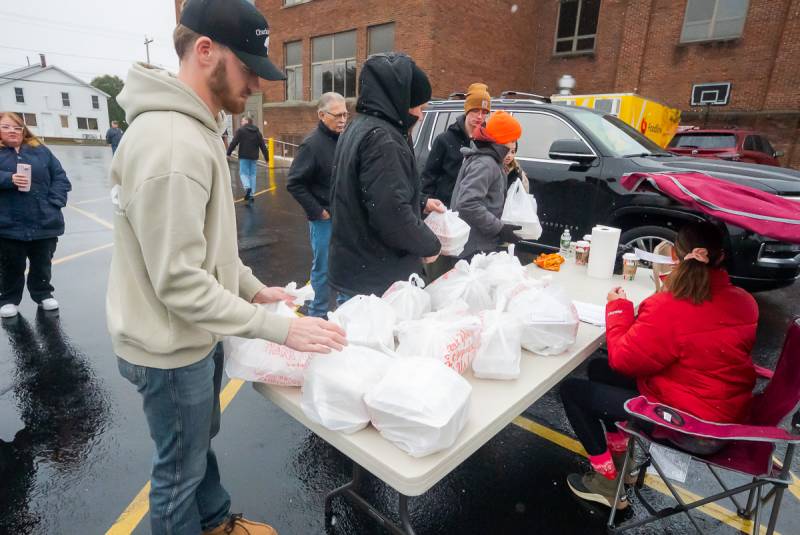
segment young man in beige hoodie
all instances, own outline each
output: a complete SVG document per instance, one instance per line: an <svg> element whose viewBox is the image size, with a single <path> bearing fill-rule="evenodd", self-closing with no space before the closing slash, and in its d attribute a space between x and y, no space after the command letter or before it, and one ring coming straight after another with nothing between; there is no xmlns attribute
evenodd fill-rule
<svg viewBox="0 0 800 535"><path fill-rule="evenodd" d="M261 14L246 0L191 0L185 2L174 38L180 65L178 76L150 66L133 65L119 99L130 126L114 157L111 172L115 208L114 249L107 298L107 321L121 373L137 387L156 450L152 472L150 499L151 532L157 534L242 533L268 535L276 533L271 527L230 514L230 497L220 483L217 461L209 443L219 430L220 414L219 398L223 359L220 338L227 335L265 339L303 351L329 352L346 344L343 330L319 318L281 318L256 305L290 298L279 288L265 287L239 259L230 172L221 135L224 128L221 112L242 113L248 96L258 89L258 78L283 79L283 74L267 60L269 26Z"/></svg>

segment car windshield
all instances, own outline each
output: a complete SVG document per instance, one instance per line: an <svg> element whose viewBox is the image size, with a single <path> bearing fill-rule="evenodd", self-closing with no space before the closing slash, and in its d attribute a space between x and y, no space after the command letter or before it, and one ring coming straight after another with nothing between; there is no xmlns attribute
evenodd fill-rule
<svg viewBox="0 0 800 535"><path fill-rule="evenodd" d="M670 154L620 119L612 115L600 115L593 113L583 113L576 118L583 126L591 131L598 142L602 144L614 157L624 157L640 155L668 155Z"/></svg>
<svg viewBox="0 0 800 535"><path fill-rule="evenodd" d="M732 148L736 146L736 139L734 135L730 134L677 134L670 143L669 146L673 148L689 148L712 149Z"/></svg>

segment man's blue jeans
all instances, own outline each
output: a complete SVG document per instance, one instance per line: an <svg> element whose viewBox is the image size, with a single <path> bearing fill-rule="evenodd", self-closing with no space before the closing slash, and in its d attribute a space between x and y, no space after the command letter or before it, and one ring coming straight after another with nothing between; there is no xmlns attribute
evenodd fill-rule
<svg viewBox="0 0 800 535"><path fill-rule="evenodd" d="M218 344L216 348L200 362L181 368L166 370L134 365L118 357L120 374L136 386L143 399L143 407L155 448L151 475L150 506L151 531L153 535L195 535L222 524L229 516L230 496L221 485L217 461L210 442L220 429L220 406L219 401L224 357L222 345Z"/></svg>
<svg viewBox="0 0 800 535"><path fill-rule="evenodd" d="M239 159L239 173L242 186L245 190L250 189L252 194L256 192L256 160L244 159Z"/></svg>
<svg viewBox="0 0 800 535"><path fill-rule="evenodd" d="M308 310L308 316L325 317L329 307L328 264L328 255L332 224L331 219L309 221L310 238L313 257L311 273L311 285L314 290L315 296Z"/></svg>

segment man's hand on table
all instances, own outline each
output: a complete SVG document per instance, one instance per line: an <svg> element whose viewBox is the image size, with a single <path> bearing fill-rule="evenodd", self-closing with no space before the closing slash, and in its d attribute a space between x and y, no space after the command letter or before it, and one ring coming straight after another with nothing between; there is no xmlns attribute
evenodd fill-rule
<svg viewBox="0 0 800 535"><path fill-rule="evenodd" d="M332 350L341 350L347 343L345 331L334 323L316 317L299 317L291 321L288 335L284 344L294 350L305 352L328 353Z"/></svg>
<svg viewBox="0 0 800 535"><path fill-rule="evenodd" d="M627 299L627 295L625 291L620 287L616 287L610 291L607 296L607 301L610 302L614 301L618 299Z"/></svg>
<svg viewBox="0 0 800 535"><path fill-rule="evenodd" d="M253 299L251 303L258 304L271 304L279 301L283 301L288 305L293 306L294 297L288 293L281 287L266 287L259 291Z"/></svg>

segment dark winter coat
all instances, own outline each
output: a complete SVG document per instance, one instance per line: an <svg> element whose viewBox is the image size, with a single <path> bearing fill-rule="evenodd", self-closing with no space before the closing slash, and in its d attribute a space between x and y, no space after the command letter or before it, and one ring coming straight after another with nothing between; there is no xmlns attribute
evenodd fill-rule
<svg viewBox="0 0 800 535"><path fill-rule="evenodd" d="M634 318L633 304L624 298L612 301L606 305L606 335L610 367L621 373L637 379L638 390L651 401L662 403L712 422L741 423L747 418L756 378L751 352L755 342L758 317L758 305L752 296L745 291L732 285L726 271L714 268L710 273L711 299L697 305L686 299L677 299L669 292L658 292L640 304L638 317Z"/></svg>
<svg viewBox="0 0 800 535"><path fill-rule="evenodd" d="M435 198L440 200L450 208L453 191L463 160L462 148L470 148L470 139L466 133L465 122L466 116L462 115L442 133L437 136L434 142L422 173L422 191L424 199Z"/></svg>
<svg viewBox="0 0 800 535"><path fill-rule="evenodd" d="M59 161L46 146L40 145L36 147L23 143L18 154L13 148L0 146L0 238L28 241L56 237L64 234L64 221L61 209L66 206L68 193L71 189L71 185ZM31 191L21 193L12 182L12 175L16 173L18 163L31 164Z"/></svg>
<svg viewBox="0 0 800 535"><path fill-rule="evenodd" d="M406 55L393 53L373 55L364 65L360 75L360 91L356 109L359 113L340 137L335 153L331 199L333 223L329 259L329 280L332 288L351 295L372 293L380 295L395 281L406 280L413 273L422 273L421 258L437 255L440 250L440 242L422 220L419 185L413 151L406 134L416 119L408 114L413 60Z"/></svg>
<svg viewBox="0 0 800 535"><path fill-rule="evenodd" d="M106 142L112 146L115 150L118 146L123 136L123 131L119 128L112 128L107 129L106 138Z"/></svg>
<svg viewBox="0 0 800 535"><path fill-rule="evenodd" d="M460 150L464 157L464 162L458 175L453 193L451 210L459 212L459 216L470 226L470 236L460 257L464 258L478 252L494 252L500 244L500 233L503 227L501 219L507 192L507 179L502 167L503 160L508 151L506 146L480 141L476 141L468 148Z"/></svg>
<svg viewBox="0 0 800 535"><path fill-rule="evenodd" d="M239 159L258 160L259 156L259 148L263 154L266 161L268 158L268 153L263 136L256 126L248 124L239 128L236 132L227 150L227 154L229 157L238 145L239 147L238 155Z"/></svg>
<svg viewBox="0 0 800 535"><path fill-rule="evenodd" d="M305 211L309 220L319 220L324 209L330 213L330 193L333 158L339 134L329 129L320 121L316 129L306 137L299 147L290 168L288 176L287 189L302 207Z"/></svg>

